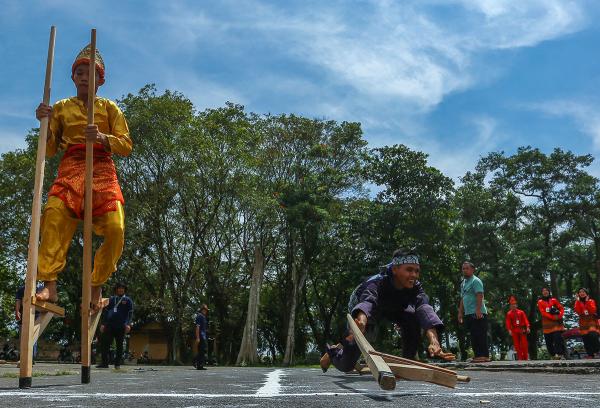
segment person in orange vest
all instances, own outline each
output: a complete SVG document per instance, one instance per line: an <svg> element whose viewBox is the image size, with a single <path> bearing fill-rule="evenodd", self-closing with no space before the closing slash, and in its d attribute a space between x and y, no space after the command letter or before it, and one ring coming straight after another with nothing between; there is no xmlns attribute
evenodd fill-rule
<svg viewBox="0 0 600 408"><path fill-rule="evenodd" d="M565 329L563 323L564 308L560 302L555 298L551 296L551 292L547 286L542 289L542 297L538 300L537 305L539 311L542 317L542 328L547 349L552 358L557 359L565 359L565 350L564 341L562 337L562 333Z"/></svg>
<svg viewBox="0 0 600 408"><path fill-rule="evenodd" d="M597 307L595 301L590 298L586 288L580 288L578 291L577 298L575 302L574 308L579 317L579 332L583 339L585 349L588 355L587 358L594 358L595 354L600 352L600 344L599 339L600 327L598 326L597 313Z"/></svg>
<svg viewBox="0 0 600 408"><path fill-rule="evenodd" d="M516 352L518 360L528 360L528 343L527 336L530 332L530 324L526 315L525 312L517 307L518 306L516 297L511 295L509 298L509 305L510 309L506 315L506 327L513 340L514 348Z"/></svg>

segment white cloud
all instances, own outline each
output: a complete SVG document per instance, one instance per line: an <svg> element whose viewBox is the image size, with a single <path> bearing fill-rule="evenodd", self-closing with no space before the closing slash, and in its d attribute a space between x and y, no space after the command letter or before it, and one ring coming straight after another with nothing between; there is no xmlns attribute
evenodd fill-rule
<svg viewBox="0 0 600 408"><path fill-rule="evenodd" d="M247 101L246 97L237 90L202 78L191 72L179 70L163 79L162 83L166 89L177 90L181 91L185 96L191 100L197 110L201 110L223 106L228 101L244 105Z"/></svg>
<svg viewBox="0 0 600 408"><path fill-rule="evenodd" d="M526 108L538 111L550 116L568 118L574 121L581 132L585 134L591 138L595 151L600 151L600 104L571 100L556 100L526 105Z"/></svg>
<svg viewBox="0 0 600 408"><path fill-rule="evenodd" d="M414 148L427 152L430 156L429 161L430 165L434 166L456 181L465 174L467 170L472 170L482 155L497 149L505 139L505 136L499 128L498 120L488 115L478 115L466 119L467 129L465 132L468 135L465 142L460 144L450 143L446 140L440 139L428 140L426 145L420 143L415 145Z"/></svg>
<svg viewBox="0 0 600 408"><path fill-rule="evenodd" d="M229 41L247 33L249 42L255 37L274 43L280 50L325 70L329 81L353 88L360 96L405 104L407 110L425 112L432 109L450 93L468 88L485 76L486 72L475 72L471 62L477 54L489 50L532 46L582 29L585 23L581 2L560 0L534 0L525 2L520 0L413 0L400 2L386 1L373 1L361 9L360 15L351 12L347 3L318 3L294 12L277 8L264 2L234 3L236 13L235 18L217 22L204 11L195 12L180 6L170 6L163 20L184 39L181 43L192 50L209 35L214 41ZM437 7L452 7L461 16L455 22L436 14Z"/></svg>
<svg viewBox="0 0 600 408"><path fill-rule="evenodd" d="M481 20L474 30L479 34L474 44L478 46L496 48L509 48L533 46L541 42L580 30L585 22L584 13L581 6L582 2L563 0L531 0L525 1L503 0L482 0L478 1L466 0L448 0L449 3L458 3L467 9L482 14L485 18Z"/></svg>

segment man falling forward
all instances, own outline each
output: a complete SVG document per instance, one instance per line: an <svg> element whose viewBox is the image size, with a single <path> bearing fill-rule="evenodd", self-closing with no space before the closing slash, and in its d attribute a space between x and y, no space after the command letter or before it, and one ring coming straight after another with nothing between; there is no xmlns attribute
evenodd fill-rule
<svg viewBox="0 0 600 408"><path fill-rule="evenodd" d="M351 314L361 331L369 337L374 338L375 322L381 319L387 320L399 327L403 343L402 348L404 358L415 359L421 338L421 331L424 330L429 343L427 350L429 356L451 359L454 355L443 352L438 339L438 335L444 326L431 305L422 285L419 281L420 273L419 256L415 253L405 249L399 249L394 252L392 260L386 267L384 272L370 277L355 289L351 296L348 307ZM321 359L321 367L325 372L332 363L339 371L346 372L353 370L361 354L360 350L352 335L347 332L338 345L334 347L329 347Z"/></svg>

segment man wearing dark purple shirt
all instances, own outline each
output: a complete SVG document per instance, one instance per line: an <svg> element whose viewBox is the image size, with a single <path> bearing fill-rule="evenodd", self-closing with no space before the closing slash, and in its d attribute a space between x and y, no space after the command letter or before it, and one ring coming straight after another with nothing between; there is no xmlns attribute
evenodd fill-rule
<svg viewBox="0 0 600 408"><path fill-rule="evenodd" d="M371 335L376 321L384 319L389 321L400 327L401 336L403 341L403 357L415 359L420 338L423 329L429 342L427 352L432 357L445 355L439 345L438 334L444 327L442 322L435 312L421 284L418 280L420 273L420 267L418 255L410 250L400 249L394 252L392 261L387 265L382 273L370 277L355 289L351 296L348 309L361 331ZM321 367L325 372L331 363L339 370L345 372L351 371L360 357L361 353L351 334L347 334L337 346L328 348L321 360Z"/></svg>

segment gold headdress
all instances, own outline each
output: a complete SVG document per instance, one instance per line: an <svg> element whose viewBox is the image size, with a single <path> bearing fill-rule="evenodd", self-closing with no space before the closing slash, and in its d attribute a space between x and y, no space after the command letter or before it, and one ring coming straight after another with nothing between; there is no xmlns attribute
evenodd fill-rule
<svg viewBox="0 0 600 408"><path fill-rule="evenodd" d="M89 64L91 57L91 45L88 45L82 49L77 56L72 66L72 74L74 74L75 70L78 65L85 64ZM105 69L104 62L100 53L98 49L96 49L95 64L96 62L96 70L98 71L100 78L97 85L102 85L105 81Z"/></svg>

